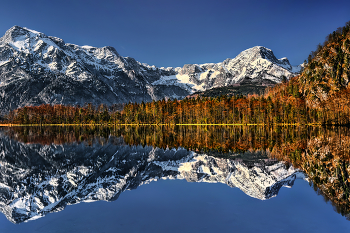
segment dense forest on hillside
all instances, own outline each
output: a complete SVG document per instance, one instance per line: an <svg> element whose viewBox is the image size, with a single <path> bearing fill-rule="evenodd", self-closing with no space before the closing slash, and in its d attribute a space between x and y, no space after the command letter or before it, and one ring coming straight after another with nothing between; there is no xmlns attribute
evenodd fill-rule
<svg viewBox="0 0 350 233"><path fill-rule="evenodd" d="M15 124L149 124L264 124L268 125L275 124L328 124L341 125L350 124L350 88L348 84L350 80L350 20L345 26L328 35L323 45L318 45L316 50L309 55L307 64L301 74L268 90L262 95L250 95L246 96L240 95L213 97L207 97L187 98L183 100L163 100L146 103L126 103L121 111L104 105L96 106L89 104L83 107L56 105L47 105L23 107L10 112L3 122Z"/></svg>

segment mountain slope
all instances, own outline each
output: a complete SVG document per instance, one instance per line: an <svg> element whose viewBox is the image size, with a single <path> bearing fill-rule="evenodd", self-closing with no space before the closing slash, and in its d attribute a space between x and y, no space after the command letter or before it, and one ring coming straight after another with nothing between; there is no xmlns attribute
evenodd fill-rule
<svg viewBox="0 0 350 233"><path fill-rule="evenodd" d="M110 47L97 48L89 46L82 46L66 43L60 38L52 37L30 29L14 26L6 32L0 40L0 111L3 112L23 106L44 104L42 103L81 105L88 103L98 104L103 103L109 105L116 103L136 102L156 100L164 98L176 98L180 99L196 91L246 82L251 83L279 83L283 77L293 77L301 68L292 67L286 58L280 59L275 58L272 51L263 47L259 46L246 50L233 59L228 59L221 63L197 65L185 65L181 68L159 68L141 63L132 58L120 56L114 48Z"/></svg>
<svg viewBox="0 0 350 233"><path fill-rule="evenodd" d="M316 50L309 55L308 62L304 70L297 79L300 89L301 94L306 100L310 107L319 107L326 104L340 102L340 98L348 99L350 87L349 88L350 76L350 20L344 27L340 28L328 35L323 45L318 45ZM338 98L338 100L332 100L333 97Z"/></svg>

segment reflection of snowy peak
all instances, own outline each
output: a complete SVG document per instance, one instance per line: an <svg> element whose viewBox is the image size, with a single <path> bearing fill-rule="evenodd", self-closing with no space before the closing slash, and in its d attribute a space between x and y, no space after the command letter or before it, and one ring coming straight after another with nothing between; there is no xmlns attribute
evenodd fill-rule
<svg viewBox="0 0 350 233"><path fill-rule="evenodd" d="M121 192L127 189L137 188L143 182L165 176L177 175L173 172L163 173L160 168L152 163L153 160L161 161L173 159L178 160L184 159L191 154L183 149L168 151L146 147L134 147L124 146L122 140L113 137L106 146L95 145L91 147L83 145L54 145L48 146L19 144L3 136L0 140L0 173L0 209L10 221L17 223L42 217L48 213L63 210L65 206L82 202L89 202L99 200L111 201L117 199Z"/></svg>
<svg viewBox="0 0 350 233"><path fill-rule="evenodd" d="M283 186L293 186L295 178L303 178L304 176L302 172L292 167L286 168L284 163L270 160L264 161L260 161L250 168L240 161L227 159L216 158L205 155L200 156L196 156L192 162L185 163L179 168L180 174L179 176L184 178L189 181L200 182L218 183L218 182L227 184L231 187L237 187L248 195L261 200L265 200L277 195L279 190Z"/></svg>
<svg viewBox="0 0 350 233"><path fill-rule="evenodd" d="M271 160L257 161L253 167L247 165L243 162L204 155L199 155L181 148L170 150L148 147L136 147L124 146L122 138L110 138L108 143L103 146L97 144L91 147L83 144L42 146L37 144L25 144L14 141L2 135L0 141L0 211L4 213L9 220L17 223L42 217L48 213L63 210L65 206L82 202L88 202L100 200L112 201L117 199L124 190L136 188L141 185L161 178L182 179L193 182L217 182L224 183L232 187L237 187L250 196L261 199L268 199L278 194L279 189L283 186L292 186L295 179L302 176L298 170L292 168L286 169L283 163Z"/></svg>
<svg viewBox="0 0 350 233"><path fill-rule="evenodd" d="M48 36L39 32L25 28L14 26L6 32L0 40L0 111L5 111L27 105L37 105L45 103L60 104L79 104L92 103L97 104L104 103L110 105L116 103L136 102L156 100L164 98L176 98L180 99L198 90L205 90L215 87L225 86L244 82L245 83L270 84L280 82L283 76L290 77L295 75L300 69L291 66L286 58L276 59L271 50L261 47L255 47L244 51L235 58L217 64L185 65L181 68L159 68L141 63L130 57L121 57L113 47L98 48L89 46L82 46L66 43L60 38Z"/></svg>

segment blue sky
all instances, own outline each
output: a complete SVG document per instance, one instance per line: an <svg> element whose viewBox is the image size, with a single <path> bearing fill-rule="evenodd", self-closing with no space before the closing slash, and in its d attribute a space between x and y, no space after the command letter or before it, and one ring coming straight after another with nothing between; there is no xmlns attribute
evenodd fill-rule
<svg viewBox="0 0 350 233"><path fill-rule="evenodd" d="M2 0L0 14L0 34L4 34L8 29L14 25L25 27L39 31L51 36L62 38L65 42L81 45L89 45L98 47L113 46L123 56L133 57L138 61L158 66L181 66L190 63L220 62L227 58L233 58L245 49L258 45L272 49L278 58L287 57L293 65L301 64L307 57L311 50L315 50L318 43L322 43L327 35L350 20L350 1L346 0L334 1L294 0L281 0L277 1L259 0L230 1L222 0L211 1L205 0L132 0L96 1L86 0L82 1L66 0L54 1L22 0L12 1Z"/></svg>

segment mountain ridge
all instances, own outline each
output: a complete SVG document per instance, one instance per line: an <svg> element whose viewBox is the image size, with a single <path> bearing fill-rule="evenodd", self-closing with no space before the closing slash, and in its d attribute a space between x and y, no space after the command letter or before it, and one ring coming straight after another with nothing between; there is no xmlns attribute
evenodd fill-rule
<svg viewBox="0 0 350 233"><path fill-rule="evenodd" d="M111 105L115 103L144 102L166 98L175 99L181 99L197 91L210 89L216 87L227 86L245 81L256 83L272 82L277 83L282 81L283 77L289 78L294 76L300 71L301 67L292 67L286 58L277 59L271 50L261 46L257 46L242 52L235 58L229 58L220 63L192 64L187 64L182 67L176 67L160 68L141 63L130 57L122 57L113 47L107 46L98 48L86 45L80 46L68 43L59 38L50 36L30 29L14 26L8 30L0 40L0 109L3 113L16 108L31 105L50 104L83 105L87 103Z"/></svg>

